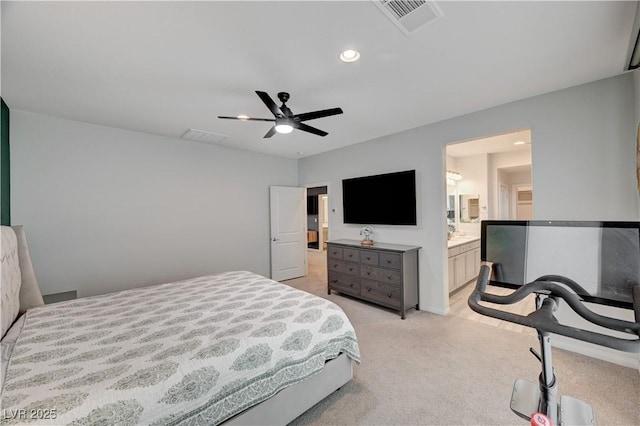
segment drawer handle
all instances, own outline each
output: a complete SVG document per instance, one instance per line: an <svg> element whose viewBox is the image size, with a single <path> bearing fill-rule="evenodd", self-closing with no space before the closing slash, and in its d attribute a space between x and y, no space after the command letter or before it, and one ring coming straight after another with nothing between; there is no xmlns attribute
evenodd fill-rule
<svg viewBox="0 0 640 426"><path fill-rule="evenodd" d="M350 287L353 288L354 284L352 283L351 282Z"/></svg>
<svg viewBox="0 0 640 426"><path fill-rule="evenodd" d="M353 268L351 267L350 266L349 271L353 271Z"/></svg>
<svg viewBox="0 0 640 426"><path fill-rule="evenodd" d="M370 271L366 273L368 274L366 275L369 275L370 277L371 273Z"/></svg>
<svg viewBox="0 0 640 426"><path fill-rule="evenodd" d="M339 281L336 279L332 280L331 282L335 284L336 283Z"/></svg>
<svg viewBox="0 0 640 426"><path fill-rule="evenodd" d="M367 260L371 260L371 258L370 257L366 257Z"/></svg>
<svg viewBox="0 0 640 426"><path fill-rule="evenodd" d="M338 264L334 264L334 268L337 268L338 266Z"/></svg>
<svg viewBox="0 0 640 426"><path fill-rule="evenodd" d="M390 280L392 279L392 276L387 276L387 279Z"/></svg>
<svg viewBox="0 0 640 426"><path fill-rule="evenodd" d="M392 298L392 293L387 293L387 297L390 298Z"/></svg>
<svg viewBox="0 0 640 426"><path fill-rule="evenodd" d="M367 289L368 292L371 292L372 289L369 287Z"/></svg>

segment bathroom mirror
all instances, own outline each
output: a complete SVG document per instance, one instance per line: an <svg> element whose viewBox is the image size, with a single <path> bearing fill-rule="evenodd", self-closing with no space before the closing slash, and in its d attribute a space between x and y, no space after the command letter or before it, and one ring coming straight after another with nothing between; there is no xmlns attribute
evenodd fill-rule
<svg viewBox="0 0 640 426"><path fill-rule="evenodd" d="M469 223L475 223L479 222L479 214L480 210L479 205L479 194L463 194L459 196L460 222Z"/></svg>
<svg viewBox="0 0 640 426"><path fill-rule="evenodd" d="M455 221L455 195L450 193L447 196L447 219L452 220L450 221Z"/></svg>

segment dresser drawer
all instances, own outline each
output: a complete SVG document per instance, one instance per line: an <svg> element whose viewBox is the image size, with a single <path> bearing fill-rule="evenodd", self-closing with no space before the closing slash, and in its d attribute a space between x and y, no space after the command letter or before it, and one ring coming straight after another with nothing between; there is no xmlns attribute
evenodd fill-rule
<svg viewBox="0 0 640 426"><path fill-rule="evenodd" d="M371 265L376 266L379 264L379 253L370 251L361 251L360 254L360 262L363 264Z"/></svg>
<svg viewBox="0 0 640 426"><path fill-rule="evenodd" d="M418 251L420 247L378 243L373 247L362 245L360 240L336 240L327 242L327 284L329 296L334 292L349 296L400 311L400 317L405 320L405 314L408 309L419 309L418 274Z"/></svg>
<svg viewBox="0 0 640 426"><path fill-rule="evenodd" d="M360 295L360 279L357 277L349 275L334 272L330 272L328 277L329 289L331 289L347 293L354 295Z"/></svg>
<svg viewBox="0 0 640 426"><path fill-rule="evenodd" d="M344 248L343 251L343 259L348 261L359 262L360 260L360 255L359 250L355 249Z"/></svg>
<svg viewBox="0 0 640 426"><path fill-rule="evenodd" d="M365 298L396 308L401 308L401 293L400 288L392 285L388 285L382 282L363 279L361 285L360 294Z"/></svg>
<svg viewBox="0 0 640 426"><path fill-rule="evenodd" d="M328 251L328 258L339 259L343 259L343 248L339 247L331 246L329 246Z"/></svg>
<svg viewBox="0 0 640 426"><path fill-rule="evenodd" d="M395 269L400 269L401 265L401 255L397 254L385 253L379 253L379 265L383 267Z"/></svg>
<svg viewBox="0 0 640 426"><path fill-rule="evenodd" d="M360 265L357 263L338 260L332 259L328 259L328 267L329 271L333 271L347 274L356 276L360 276Z"/></svg>
<svg viewBox="0 0 640 426"><path fill-rule="evenodd" d="M360 274L363 278L375 280L390 284L394 284L399 286L401 282L401 275L399 271L392 270L369 266L365 265L361 265Z"/></svg>

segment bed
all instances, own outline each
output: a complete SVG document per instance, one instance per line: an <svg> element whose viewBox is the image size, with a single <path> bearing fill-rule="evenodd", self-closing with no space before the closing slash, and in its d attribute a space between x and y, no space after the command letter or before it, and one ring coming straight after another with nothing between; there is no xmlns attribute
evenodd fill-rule
<svg viewBox="0 0 640 426"><path fill-rule="evenodd" d="M286 424L352 378L352 363L361 361L355 331L344 312L332 302L247 271L233 271L209 276L29 308L7 330L2 340L3 352L2 424L143 424L147 425L218 424ZM12 269L5 262L10 259L5 242L6 227L2 228L3 291L12 285L4 285ZM3 294L3 312L6 304Z"/></svg>

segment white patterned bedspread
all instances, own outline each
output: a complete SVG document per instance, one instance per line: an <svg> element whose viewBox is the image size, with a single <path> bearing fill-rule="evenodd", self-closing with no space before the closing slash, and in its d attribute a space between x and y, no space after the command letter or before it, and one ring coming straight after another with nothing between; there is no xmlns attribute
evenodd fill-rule
<svg viewBox="0 0 640 426"><path fill-rule="evenodd" d="M354 330L343 311L332 302L249 272L229 272L211 276L54 304L30 310L11 356L2 395L2 424L70 424L74 425L141 424L169 425L180 424L215 425L272 396L279 390L319 372L327 361L344 352L358 363L360 356Z"/></svg>

